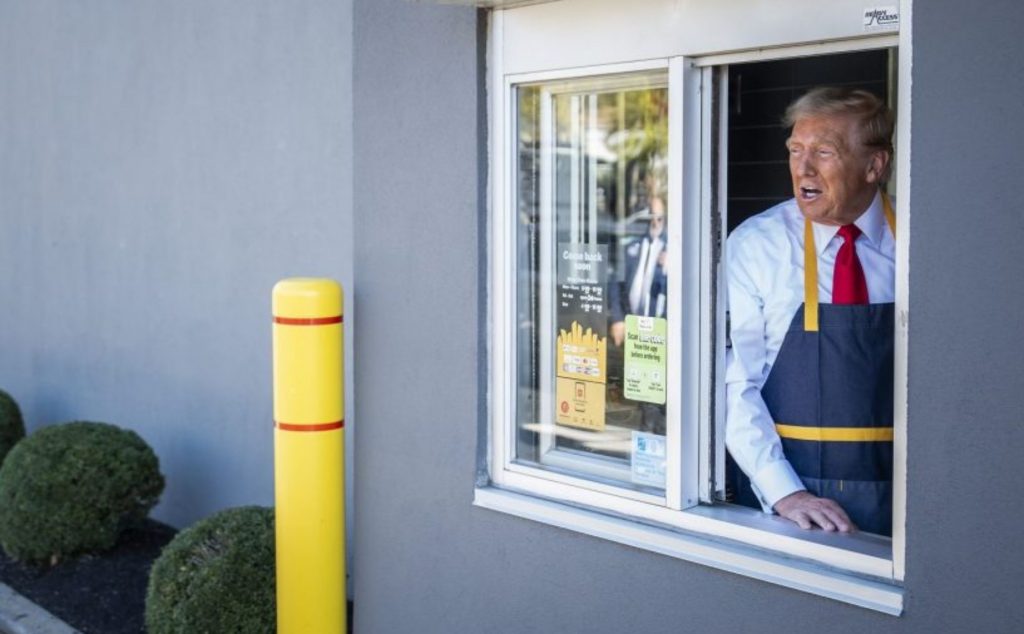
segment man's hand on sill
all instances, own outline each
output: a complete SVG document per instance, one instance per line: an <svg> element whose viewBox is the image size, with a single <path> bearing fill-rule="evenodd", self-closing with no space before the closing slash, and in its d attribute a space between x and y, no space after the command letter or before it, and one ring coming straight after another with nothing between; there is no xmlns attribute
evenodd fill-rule
<svg viewBox="0 0 1024 634"><path fill-rule="evenodd" d="M774 506L774 510L781 516L794 522L803 529L807 530L817 526L826 531L854 532L856 527L839 504L830 499L818 497L806 491L797 491L780 499Z"/></svg>

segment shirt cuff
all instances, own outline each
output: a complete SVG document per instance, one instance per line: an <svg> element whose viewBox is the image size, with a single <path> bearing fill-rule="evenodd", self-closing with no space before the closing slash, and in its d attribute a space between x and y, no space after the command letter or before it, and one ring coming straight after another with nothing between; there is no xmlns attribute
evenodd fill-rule
<svg viewBox="0 0 1024 634"><path fill-rule="evenodd" d="M767 513L772 513L774 504L788 495L806 488L788 461L783 459L771 462L764 466L752 479L753 488L758 497L763 509Z"/></svg>

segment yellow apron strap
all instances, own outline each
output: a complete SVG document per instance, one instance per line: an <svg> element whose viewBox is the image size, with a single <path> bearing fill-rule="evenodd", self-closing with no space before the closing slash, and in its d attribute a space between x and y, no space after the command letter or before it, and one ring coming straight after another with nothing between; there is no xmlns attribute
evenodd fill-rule
<svg viewBox="0 0 1024 634"><path fill-rule="evenodd" d="M819 331L818 322L818 286L817 259L812 222L805 218L804 247L804 263L805 267L804 286L805 291L804 314L804 329L808 332L815 332Z"/></svg>
<svg viewBox="0 0 1024 634"><path fill-rule="evenodd" d="M886 192L882 191L881 194L883 205L883 209L885 217L894 238L896 235L896 223L894 211L889 197Z"/></svg>
<svg viewBox="0 0 1024 634"><path fill-rule="evenodd" d="M805 218L804 239L804 262L805 266L804 285L805 292L804 313L804 330L808 332L817 332L819 328L817 259L812 222ZM895 216L889 196L883 190L881 194L884 214L888 225L895 238L896 232L896 225Z"/></svg>

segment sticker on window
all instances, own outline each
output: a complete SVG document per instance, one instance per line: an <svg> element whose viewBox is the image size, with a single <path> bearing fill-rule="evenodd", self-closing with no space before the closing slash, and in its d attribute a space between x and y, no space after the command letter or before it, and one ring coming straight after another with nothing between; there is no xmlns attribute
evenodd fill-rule
<svg viewBox="0 0 1024 634"><path fill-rule="evenodd" d="M632 483L664 488L666 480L666 437L655 434L633 431L631 441L631 459Z"/></svg>
<svg viewBox="0 0 1024 634"><path fill-rule="evenodd" d="M667 364L666 343L667 319L661 318L627 315L625 321L624 395L629 399L658 404L666 404L666 372Z"/></svg>

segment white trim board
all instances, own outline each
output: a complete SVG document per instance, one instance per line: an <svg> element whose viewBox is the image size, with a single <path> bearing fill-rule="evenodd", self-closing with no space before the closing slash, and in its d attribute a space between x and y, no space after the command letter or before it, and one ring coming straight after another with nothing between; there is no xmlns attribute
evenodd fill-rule
<svg viewBox="0 0 1024 634"><path fill-rule="evenodd" d="M903 608L903 588L857 577L741 545L708 539L678 531L648 525L509 491L489 487L475 489L474 506L512 515L717 569L723 570L895 616L901 615Z"/></svg>

